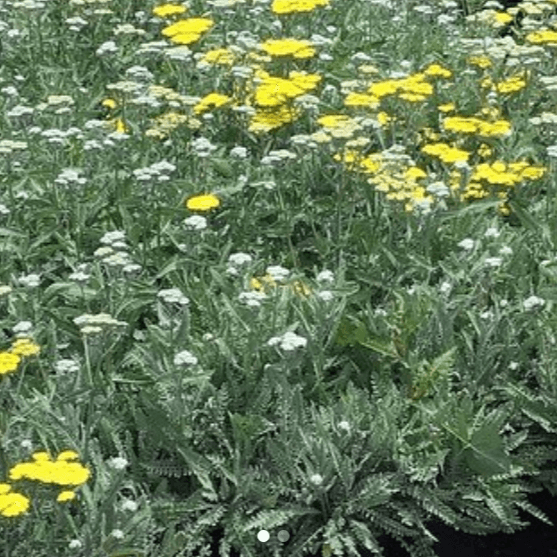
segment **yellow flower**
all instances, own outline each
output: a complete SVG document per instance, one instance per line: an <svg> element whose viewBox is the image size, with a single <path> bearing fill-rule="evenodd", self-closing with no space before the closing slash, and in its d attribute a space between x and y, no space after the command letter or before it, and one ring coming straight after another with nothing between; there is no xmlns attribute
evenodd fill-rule
<svg viewBox="0 0 557 557"><path fill-rule="evenodd" d="M101 105L110 109L112 109L116 108L117 104L115 100L111 98L107 98L102 101Z"/></svg>
<svg viewBox="0 0 557 557"><path fill-rule="evenodd" d="M533 43L538 44L546 43L553 44L557 43L557 31L547 30L541 30L531 33L526 36L526 40Z"/></svg>
<svg viewBox="0 0 557 557"><path fill-rule="evenodd" d="M441 112L449 112L454 111L456 107L455 104L456 103L446 103L448 104L438 105L438 110Z"/></svg>
<svg viewBox="0 0 557 557"><path fill-rule="evenodd" d="M74 460L78 458L78 454L74 451L71 450L67 450L60 453L57 458L58 461L63 461Z"/></svg>
<svg viewBox="0 0 557 557"><path fill-rule="evenodd" d="M189 210L206 211L219 206L220 205L220 201L215 195L211 194L207 194L205 195L200 195L187 199L186 205Z"/></svg>
<svg viewBox="0 0 557 557"><path fill-rule="evenodd" d="M301 109L293 109L285 105L281 105L271 110L267 110L259 111L251 118L248 130L257 133L267 132L288 123L295 121L301 114Z"/></svg>
<svg viewBox="0 0 557 557"><path fill-rule="evenodd" d="M9 484L0 484L3 489L0 492L0 515L7 517L19 516L27 511L30 505L30 500L26 497L16 492L10 493L11 487Z"/></svg>
<svg viewBox="0 0 557 557"><path fill-rule="evenodd" d="M310 58L315 56L316 52L311 41L305 40L298 40L291 38L283 38L285 39L272 40L268 40L259 46L268 54L275 57L284 56L292 56L295 58Z"/></svg>
<svg viewBox="0 0 557 557"><path fill-rule="evenodd" d="M394 80L388 80L373 84L368 88L368 92L374 96L379 98L385 96L394 94L398 91L399 87L399 83Z"/></svg>
<svg viewBox="0 0 557 557"><path fill-rule="evenodd" d="M444 68L438 63L435 63L428 66L422 73L429 76L436 76L448 78L452 77L452 72Z"/></svg>
<svg viewBox="0 0 557 557"><path fill-rule="evenodd" d="M71 491L62 491L57 497L57 502L64 502L69 501L75 499L75 492Z"/></svg>
<svg viewBox="0 0 557 557"><path fill-rule="evenodd" d="M468 152L455 148L443 143L437 143L435 144L429 144L422 147L421 151L427 154L438 157L441 160L446 163L453 163L461 161L467 161L470 155Z"/></svg>
<svg viewBox="0 0 557 557"><path fill-rule="evenodd" d="M320 118L317 121L320 125L326 128L333 128L344 127L352 122L352 118L346 115L328 115Z"/></svg>
<svg viewBox="0 0 557 557"><path fill-rule="evenodd" d="M156 16L161 17L166 17L170 15L174 15L184 13L187 8L182 5L166 4L162 4L153 8L152 13Z"/></svg>
<svg viewBox="0 0 557 557"><path fill-rule="evenodd" d="M378 107L380 103L380 99L374 95L362 94L363 93L350 92L346 97L344 101L344 106L365 106L370 108L374 108Z"/></svg>
<svg viewBox="0 0 557 557"><path fill-rule="evenodd" d="M201 34L210 29L215 24L212 20L204 18L191 18L184 20L180 20L173 24L164 28L162 31L162 35L169 37L172 42L179 44L190 44L196 41L200 38Z"/></svg>
<svg viewBox="0 0 557 557"><path fill-rule="evenodd" d="M497 91L501 93L509 93L518 91L522 89L526 86L526 80L521 76L514 76L503 81L498 83L496 86Z"/></svg>
<svg viewBox="0 0 557 557"><path fill-rule="evenodd" d="M26 338L22 338L15 341L12 345L10 352L19 356L27 356L36 354L40 352L40 346L36 344L30 339Z"/></svg>
<svg viewBox="0 0 557 557"><path fill-rule="evenodd" d="M271 9L275 14L285 14L305 12L310 12L319 6L328 6L331 0L274 0Z"/></svg>
<svg viewBox="0 0 557 557"><path fill-rule="evenodd" d="M494 64L493 63L489 57L483 55L481 56L472 56L468 58L468 63L472 65L475 65L483 69L490 67Z"/></svg>
<svg viewBox="0 0 557 557"><path fill-rule="evenodd" d="M216 108L222 106L227 103L232 99L226 95L215 93L210 93L198 102L194 107L194 111L196 115L205 112L213 107Z"/></svg>
<svg viewBox="0 0 557 557"><path fill-rule="evenodd" d="M9 373L15 371L21 359L17 354L13 354L8 352L0 352L0 375Z"/></svg>
<svg viewBox="0 0 557 557"><path fill-rule="evenodd" d="M235 60L235 55L230 49L226 48L219 48L208 51L199 61L199 63L204 64L208 64L229 65L233 64Z"/></svg>

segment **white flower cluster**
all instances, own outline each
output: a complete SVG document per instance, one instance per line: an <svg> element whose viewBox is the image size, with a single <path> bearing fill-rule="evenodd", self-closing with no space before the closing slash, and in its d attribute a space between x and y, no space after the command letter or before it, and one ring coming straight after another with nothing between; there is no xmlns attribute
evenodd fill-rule
<svg viewBox="0 0 557 557"><path fill-rule="evenodd" d="M125 458L119 457L115 457L106 462L108 465L113 468L117 470L121 470L125 469L128 465L129 463Z"/></svg>
<svg viewBox="0 0 557 557"><path fill-rule="evenodd" d="M90 314L85 314L75 318L73 320L76 325L80 327L80 332L85 335L92 334L97 334L103 332L103 327L127 326L127 323L116 320L108 314L104 313L94 315Z"/></svg>
<svg viewBox="0 0 557 557"><path fill-rule="evenodd" d="M202 137L192 140L191 144L194 150L194 154L201 158L206 158L211 155L213 151L214 151L218 148L207 139Z"/></svg>
<svg viewBox="0 0 557 557"><path fill-rule="evenodd" d="M523 303L525 310L529 310L538 307L543 307L545 304L545 300L542 299L534 295L526 299Z"/></svg>
<svg viewBox="0 0 557 557"><path fill-rule="evenodd" d="M73 374L77 373L79 371L80 367L78 363L71 359L61 359L54 364L55 371L60 375Z"/></svg>
<svg viewBox="0 0 557 557"><path fill-rule="evenodd" d="M125 240L125 233L121 231L112 231L104 234L100 241L104 246L97 249L94 253L95 256L101 258L101 261L112 267L121 267L125 273L131 273L141 270L141 266L132 262L128 253L128 246Z"/></svg>
<svg viewBox="0 0 557 557"><path fill-rule="evenodd" d="M207 220L204 216L200 215L193 215L187 218L182 222L188 229L193 230L203 230L207 228ZM183 252L188 248L183 244Z"/></svg>
<svg viewBox="0 0 557 557"><path fill-rule="evenodd" d="M87 180L84 178L80 178L79 175L80 169L73 169L69 168L63 170L54 181L57 184L65 186L72 185L83 185L87 183Z"/></svg>
<svg viewBox="0 0 557 557"><path fill-rule="evenodd" d="M228 266L226 270L226 274L233 276L239 276L239 268L252 262L252 257L248 254L241 252L236 252L238 253L231 254L228 259Z"/></svg>
<svg viewBox="0 0 557 557"><path fill-rule="evenodd" d="M159 182L165 182L171 179L170 178L167 173L170 173L176 170L176 166L164 160L150 166L134 170L133 173L137 180L144 181L155 180Z"/></svg>
<svg viewBox="0 0 557 557"><path fill-rule="evenodd" d="M290 151L283 149L271 151L265 156L261 159L261 164L266 165L271 165L285 161L289 159L296 159L297 155Z"/></svg>
<svg viewBox="0 0 557 557"><path fill-rule="evenodd" d="M277 337L273 337L266 343L270 346L274 346L278 344L282 350L288 351L292 351L299 347L305 347L307 344L307 340L303 337L299 336L292 332L286 332L281 336Z"/></svg>
<svg viewBox="0 0 557 557"><path fill-rule="evenodd" d="M178 366L196 365L198 362L198 358L196 357L190 352L186 350L183 350L175 355L174 360L173 359L175 365Z"/></svg>
<svg viewBox="0 0 557 557"><path fill-rule="evenodd" d="M19 278L19 282L22 286L32 288L38 287L40 283L40 276L37 274L28 274L30 275L22 276Z"/></svg>
<svg viewBox="0 0 557 557"><path fill-rule="evenodd" d="M180 305L185 306L189 304L189 299L177 288L172 288L170 289L165 289L158 292L157 296L167 303L176 303Z"/></svg>
<svg viewBox="0 0 557 557"><path fill-rule="evenodd" d="M32 332L33 326L31 322L27 321L22 321L18 323L12 328L16 338L29 338L32 336Z"/></svg>

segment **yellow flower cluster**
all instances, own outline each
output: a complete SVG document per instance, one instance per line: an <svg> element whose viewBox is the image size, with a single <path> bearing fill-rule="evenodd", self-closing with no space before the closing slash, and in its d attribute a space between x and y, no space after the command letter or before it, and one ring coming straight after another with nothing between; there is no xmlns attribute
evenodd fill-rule
<svg viewBox="0 0 557 557"><path fill-rule="evenodd" d="M444 119L442 124L444 129L448 131L460 132L464 133L477 134L481 136L506 136L511 134L511 123L507 121L503 120L490 123L474 117L462 117L456 116Z"/></svg>
<svg viewBox="0 0 557 557"><path fill-rule="evenodd" d="M213 49L207 52L202 56L198 62L198 66L211 65L223 65L228 66L232 65L236 61L236 57L233 51L229 48L216 48L218 49Z"/></svg>
<svg viewBox="0 0 557 557"><path fill-rule="evenodd" d="M153 8L152 12L155 16L163 18L168 16L180 14L184 13L188 9L182 5L166 4L162 4Z"/></svg>
<svg viewBox="0 0 557 557"><path fill-rule="evenodd" d="M164 28L162 32L163 35L170 38L173 43L185 45L191 44L199 40L202 34L211 28L215 24L212 20L205 18L189 18L191 19L180 20L173 24Z"/></svg>
<svg viewBox="0 0 557 557"><path fill-rule="evenodd" d="M18 516L28 511L30 504L30 500L22 494L15 492L11 492L12 488L10 484L0 483L0 515L8 517Z"/></svg>
<svg viewBox="0 0 557 557"><path fill-rule="evenodd" d="M333 137L342 138L350 138L358 131L363 129L356 119L350 117L345 115L328 115L322 117L317 120L318 123L325 128L325 132L330 133Z"/></svg>
<svg viewBox="0 0 557 557"><path fill-rule="evenodd" d="M0 375L2 375L16 371L22 356L27 356L34 355L40 352L40 347L30 339L26 338L21 338L13 342L9 351L4 352L0 352Z"/></svg>
<svg viewBox="0 0 557 557"><path fill-rule="evenodd" d="M500 82L495 86L496 90L500 93L509 93L518 91L522 89L526 86L526 80L523 75L516 75L508 78Z"/></svg>
<svg viewBox="0 0 557 557"><path fill-rule="evenodd" d="M298 40L291 38L284 38L286 39L268 40L260 45L260 48L270 55L277 57L292 56L297 59L310 58L315 56L316 52L311 41L305 40Z"/></svg>
<svg viewBox="0 0 557 557"><path fill-rule="evenodd" d="M230 102L232 99L226 95L215 93L211 93L206 96L198 103L194 107L194 113L197 115L201 114L212 108L220 107Z"/></svg>
<svg viewBox="0 0 557 557"><path fill-rule="evenodd" d="M421 148L421 151L427 154L438 157L443 163L452 164L456 162L463 161L467 162L469 158L470 154L469 152L453 147L444 143L437 143L433 144L428 144Z"/></svg>
<svg viewBox="0 0 557 557"><path fill-rule="evenodd" d="M189 210L200 211L207 211L220 205L220 201L215 195L211 194L206 194L192 197L187 200L186 205Z"/></svg>
<svg viewBox="0 0 557 557"><path fill-rule="evenodd" d="M299 13L310 12L321 6L327 6L330 4L330 0L274 0L271 7L272 12L279 15L294 13Z"/></svg>
<svg viewBox="0 0 557 557"><path fill-rule="evenodd" d="M255 290L262 292L270 288L276 288L277 284L269 273L258 279L254 277L250 280L250 287ZM313 291L301 281L295 281L291 284L283 285L282 284L278 285L283 288L288 287L295 293L303 297L309 296Z"/></svg>
<svg viewBox="0 0 557 557"><path fill-rule="evenodd" d="M496 161L490 165L486 163L477 166L471 178L472 181L484 180L492 184L511 186L521 182L526 179L534 180L543 176L547 169L543 167L530 166L527 162L523 161L506 164L500 161Z"/></svg>
<svg viewBox="0 0 557 557"><path fill-rule="evenodd" d="M9 470L9 480L16 481L25 480L38 481L42 483L76 487L86 482L90 476L90 470L77 462L69 462L78 458L78 453L68 450L60 453L56 461L52 461L46 452L39 452L32 455L34 462L26 462L17 464ZM30 505L29 499L21 494L12 491L12 485L5 483L0 483L0 515L7 516L17 516L26 512ZM63 490L57 497L58 503L75 499L75 492L71 490Z"/></svg>
<svg viewBox="0 0 557 557"><path fill-rule="evenodd" d="M542 44L557 45L557 31L554 31L546 29L533 32L529 34L525 37L527 41L536 44Z"/></svg>
<svg viewBox="0 0 557 557"><path fill-rule="evenodd" d="M350 170L358 169L365 174L369 174L373 176L367 180L370 185L374 185L376 190L386 193L386 198L390 200L405 201L405 211L412 212L417 204L432 203L435 199L426 193L426 188L416 182L428 176L420 167L405 165L401 163L391 163L385 159L381 153L375 153L363 158L358 151L345 150L342 154L336 153L333 158L338 161L342 161Z"/></svg>
<svg viewBox="0 0 557 557"><path fill-rule="evenodd" d="M322 78L316 74L308 74L304 72L298 72L294 71L290 72L288 79L270 76L267 72L260 70L255 76L261 80L255 91L255 101L257 105L264 107L275 107L283 104L289 100L302 95L315 88Z"/></svg>

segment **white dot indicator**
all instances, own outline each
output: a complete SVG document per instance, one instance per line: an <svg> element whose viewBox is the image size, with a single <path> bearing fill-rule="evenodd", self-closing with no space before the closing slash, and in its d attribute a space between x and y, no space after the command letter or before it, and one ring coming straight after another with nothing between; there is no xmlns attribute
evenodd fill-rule
<svg viewBox="0 0 557 557"><path fill-rule="evenodd" d="M266 542L270 539L270 535L268 531L264 530L262 530L258 532L257 537L260 542Z"/></svg>
<svg viewBox="0 0 557 557"><path fill-rule="evenodd" d="M289 539L290 535L289 535L288 531L284 530L280 530L277 535L278 538L280 542L284 543L285 542Z"/></svg>

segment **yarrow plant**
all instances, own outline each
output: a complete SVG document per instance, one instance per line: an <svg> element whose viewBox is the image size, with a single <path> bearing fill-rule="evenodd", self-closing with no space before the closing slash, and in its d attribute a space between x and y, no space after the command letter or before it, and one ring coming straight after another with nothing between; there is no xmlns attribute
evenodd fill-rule
<svg viewBox="0 0 557 557"><path fill-rule="evenodd" d="M519 531L518 508L545 523L549 519L527 499L534 490L557 491L555 473L557 322L554 313L557 258L554 247L557 142L555 0L524 2L507 9L499 3L422 1L421 5L401 0L215 0L153 4L135 12L118 0L105 7L91 2L13 3L2 21L0 180L0 460L0 537L5 555L166 555L278 556L379 554L388 535L410 556L435 557L430 524L436 521L476 535Z"/></svg>

